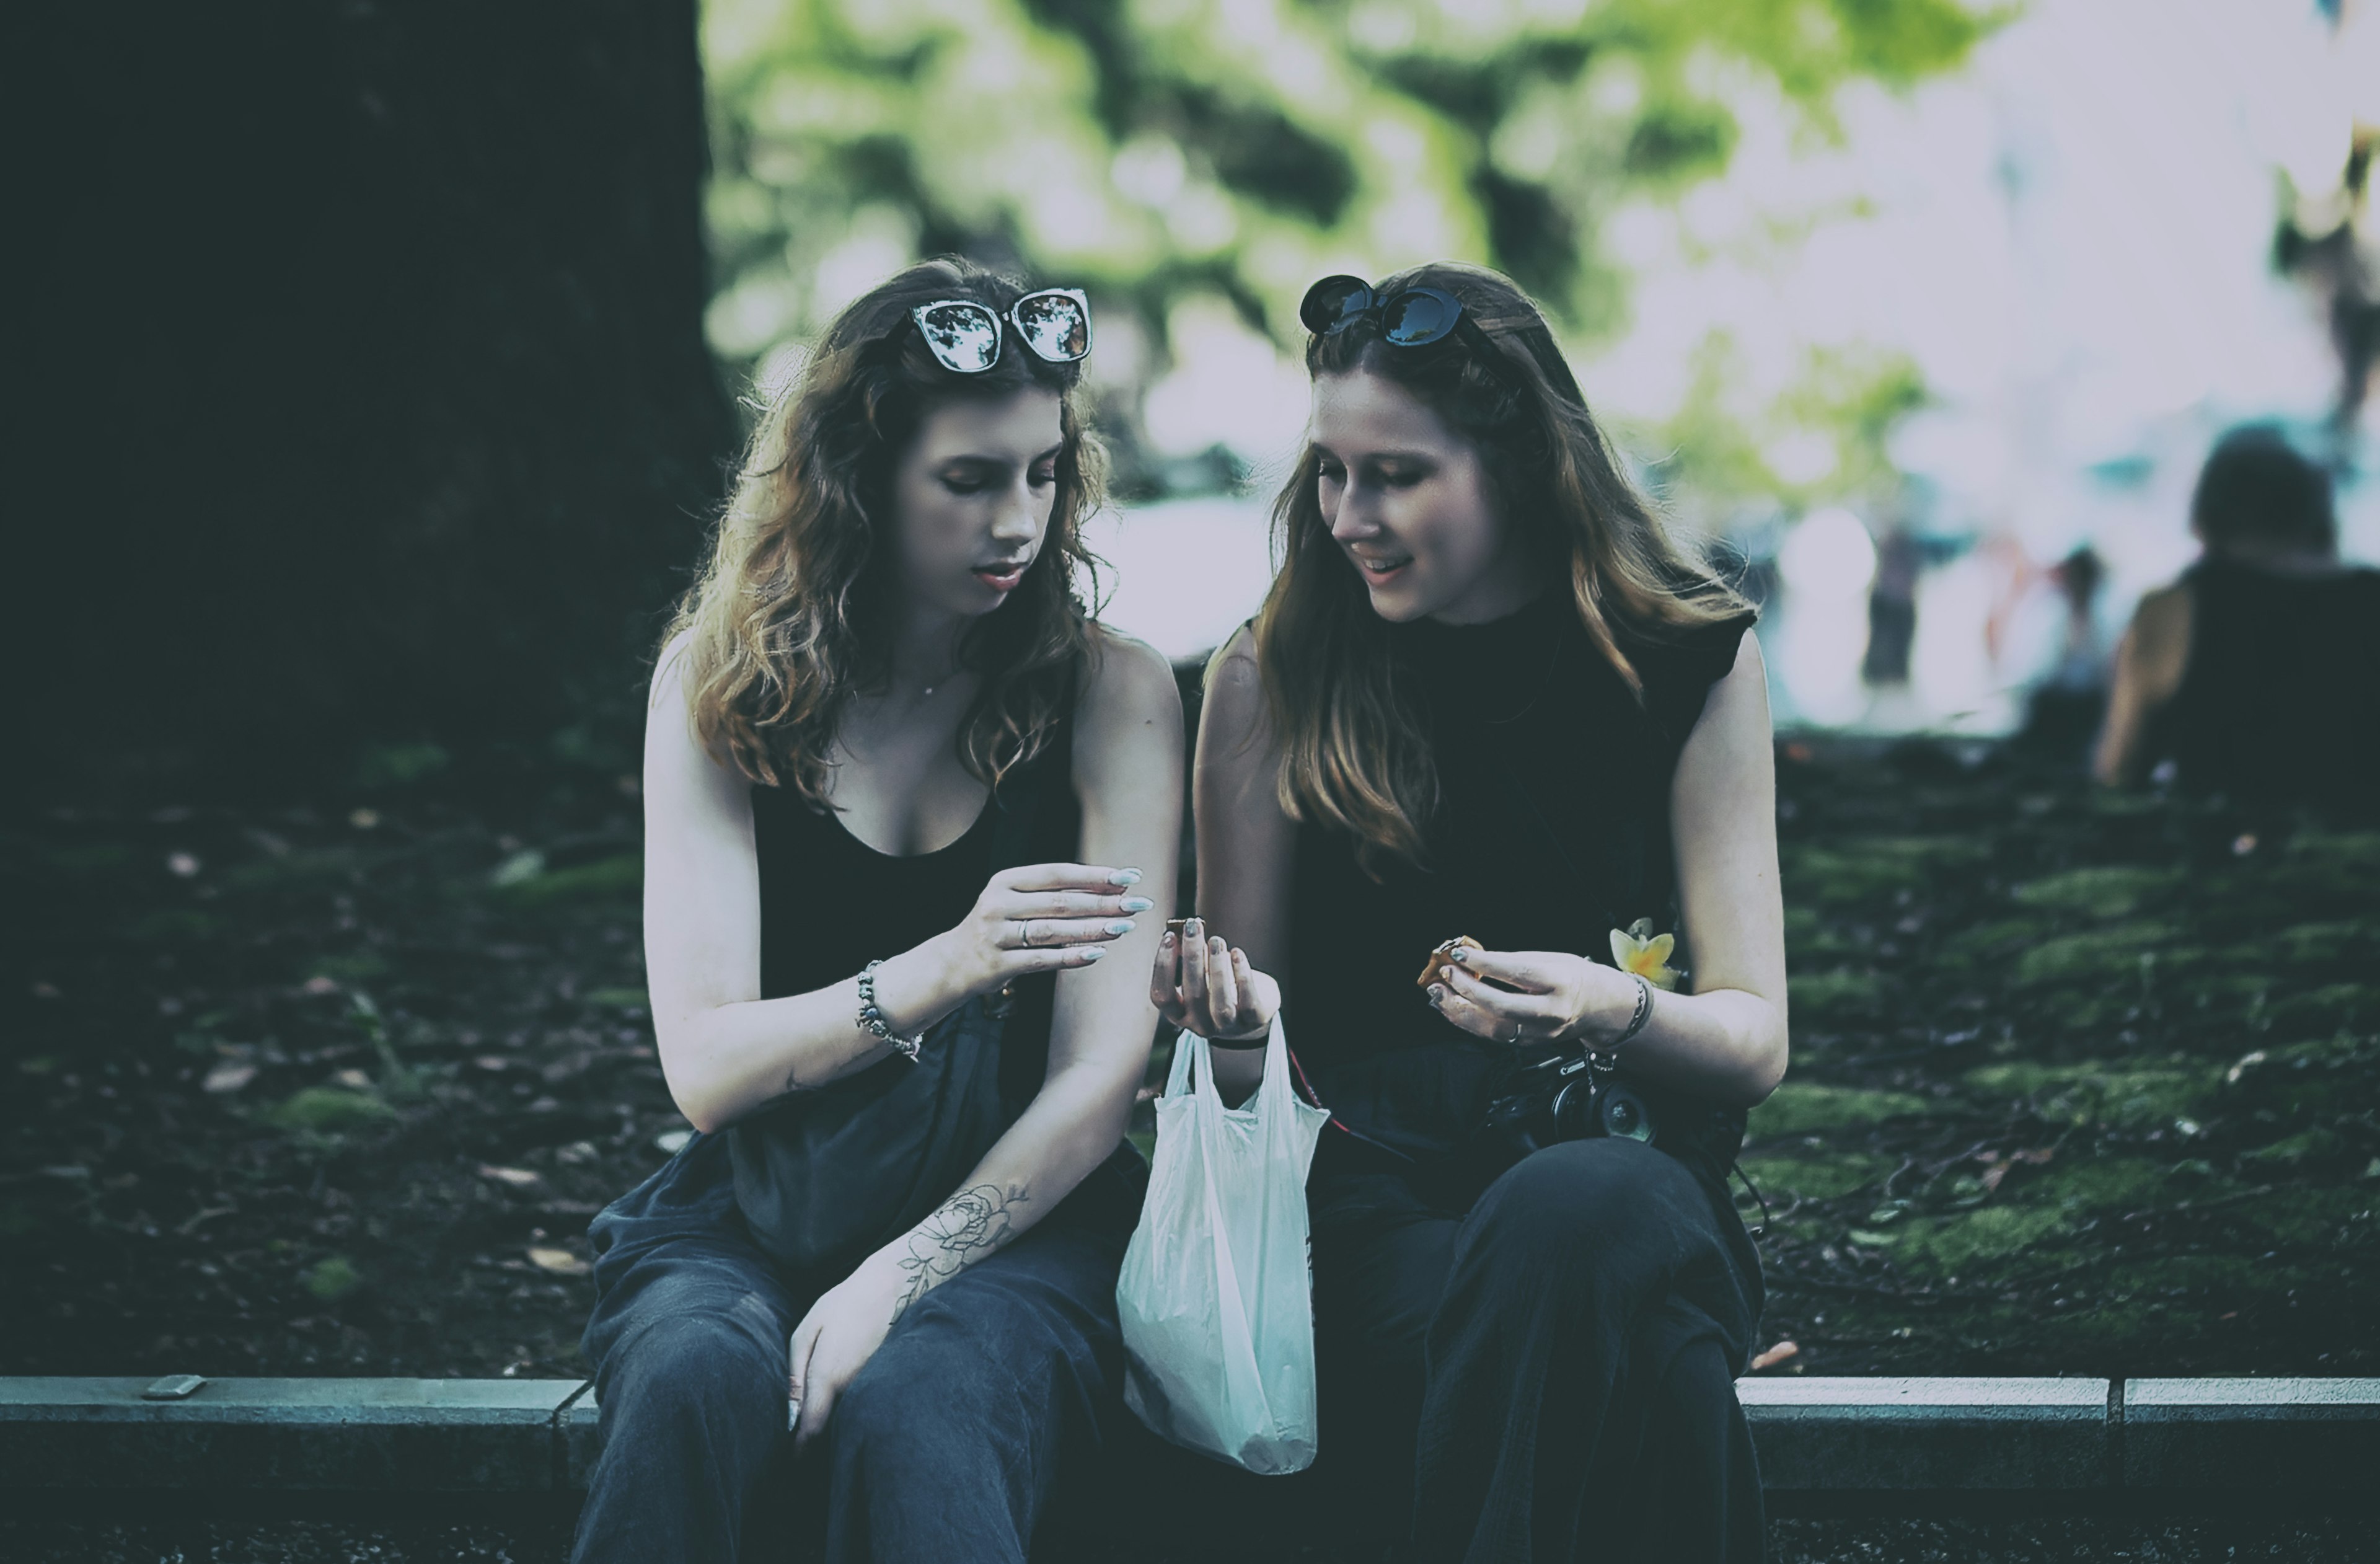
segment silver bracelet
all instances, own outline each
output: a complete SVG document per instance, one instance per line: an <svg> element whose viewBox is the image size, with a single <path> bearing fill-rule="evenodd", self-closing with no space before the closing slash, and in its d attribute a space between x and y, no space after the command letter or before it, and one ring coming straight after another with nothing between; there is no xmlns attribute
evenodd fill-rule
<svg viewBox="0 0 2380 1564"><path fill-rule="evenodd" d="M924 1033L904 1037L892 1030L879 1007L875 993L875 972L884 964L881 959L870 961L857 980L860 1003L856 1025L889 1044L892 1050L913 1064L918 1063Z"/></svg>
<svg viewBox="0 0 2380 1564"><path fill-rule="evenodd" d="M1653 987L1641 974L1629 973L1639 986L1639 994L1631 1020L1623 1030L1607 1042L1589 1049L1588 1061L1597 1072L1607 1073L1616 1070L1619 1061L1618 1049L1640 1033L1648 1022L1651 1014Z"/></svg>

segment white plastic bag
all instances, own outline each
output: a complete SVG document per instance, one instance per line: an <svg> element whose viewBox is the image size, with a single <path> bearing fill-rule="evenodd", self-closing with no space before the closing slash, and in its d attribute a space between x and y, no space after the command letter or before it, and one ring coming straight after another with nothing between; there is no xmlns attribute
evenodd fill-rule
<svg viewBox="0 0 2380 1564"><path fill-rule="evenodd" d="M1268 1040L1262 1084L1243 1108L1227 1110L1215 1089L1208 1040L1185 1030L1176 1043L1168 1089L1156 1105L1158 1129L1152 1174L1143 1212L1122 1265L1117 1299L1127 1356L1126 1403L1152 1430L1178 1444L1262 1474L1292 1473L1311 1464L1318 1446L1306 1177L1327 1111L1303 1103L1291 1088L1286 1042L1277 1017Z"/></svg>

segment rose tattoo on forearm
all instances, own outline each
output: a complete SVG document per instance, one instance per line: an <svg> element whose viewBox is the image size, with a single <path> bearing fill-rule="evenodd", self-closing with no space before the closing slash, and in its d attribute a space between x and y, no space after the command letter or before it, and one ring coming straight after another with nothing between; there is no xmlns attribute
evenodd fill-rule
<svg viewBox="0 0 2380 1564"><path fill-rule="evenodd" d="M958 1191L913 1231L906 1240L906 1253L896 1262L908 1279L894 1307L895 1319L924 1292L1004 1245L1015 1234L1014 1214L1030 1197L1028 1186L984 1184Z"/></svg>

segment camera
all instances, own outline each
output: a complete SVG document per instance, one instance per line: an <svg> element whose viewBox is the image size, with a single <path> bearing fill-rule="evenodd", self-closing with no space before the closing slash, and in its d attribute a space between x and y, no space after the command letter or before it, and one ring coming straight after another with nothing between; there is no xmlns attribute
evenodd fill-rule
<svg viewBox="0 0 2380 1564"><path fill-rule="evenodd" d="M1601 1135L1657 1143L1658 1126L1648 1103L1635 1089L1617 1078L1616 1065L1575 1045L1521 1067L1512 1086L1490 1101L1487 1116L1489 1129L1525 1154L1560 1142Z"/></svg>

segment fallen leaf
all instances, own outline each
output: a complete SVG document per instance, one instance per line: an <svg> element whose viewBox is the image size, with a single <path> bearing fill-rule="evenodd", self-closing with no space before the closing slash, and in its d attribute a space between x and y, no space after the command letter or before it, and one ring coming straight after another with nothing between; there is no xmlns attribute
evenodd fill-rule
<svg viewBox="0 0 2380 1564"><path fill-rule="evenodd" d="M587 1263L567 1250L554 1247L531 1246L526 1252L529 1260L540 1268L553 1274L574 1276L588 1274L589 1267Z"/></svg>
<svg viewBox="0 0 2380 1564"><path fill-rule="evenodd" d="M1774 1366L1798 1355L1800 1350L1797 1343L1791 1340L1782 1340L1753 1357L1748 1365L1748 1372L1759 1372Z"/></svg>
<svg viewBox="0 0 2380 1564"><path fill-rule="evenodd" d="M518 1189L530 1189L540 1186L543 1182L542 1176L532 1170L484 1164L478 1165L477 1170L480 1175Z"/></svg>
<svg viewBox="0 0 2380 1564"><path fill-rule="evenodd" d="M251 1063L231 1061L221 1064L211 1070L201 1082L202 1090L212 1094L226 1094L238 1091L249 1083L258 1073L258 1067Z"/></svg>

